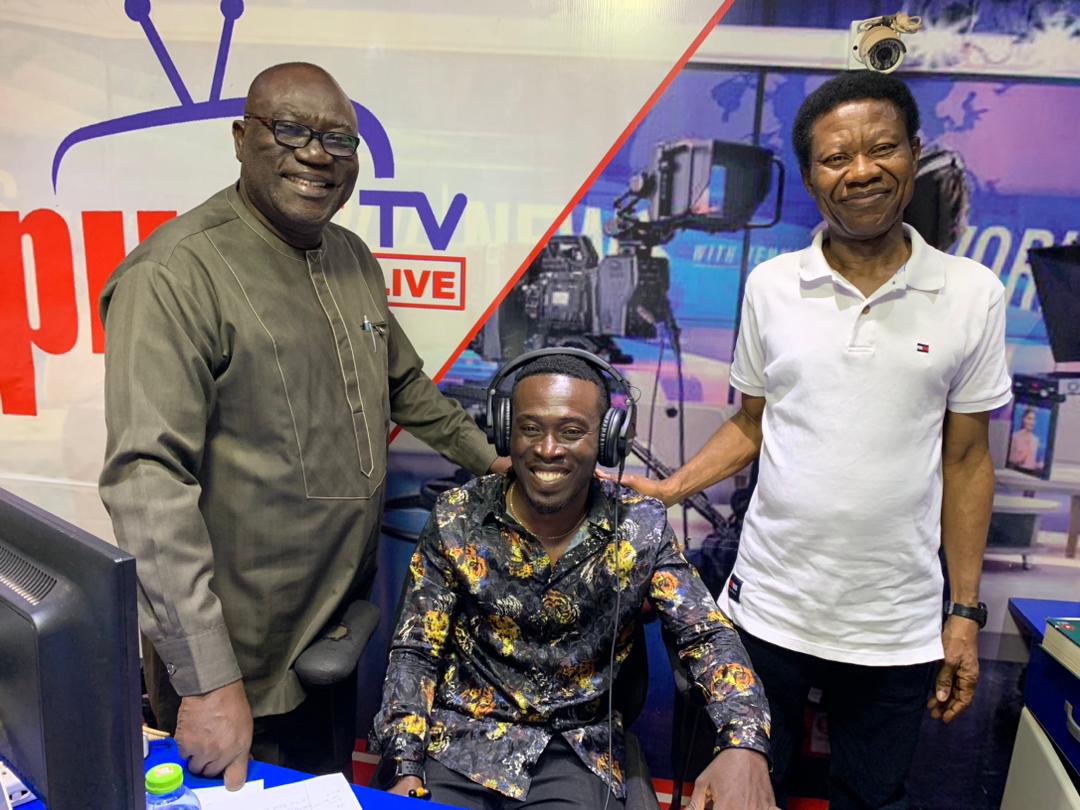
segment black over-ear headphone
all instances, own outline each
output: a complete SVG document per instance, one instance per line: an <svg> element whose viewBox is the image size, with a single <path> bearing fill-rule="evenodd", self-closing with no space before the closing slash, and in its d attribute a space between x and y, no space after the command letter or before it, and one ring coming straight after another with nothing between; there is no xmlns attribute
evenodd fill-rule
<svg viewBox="0 0 1080 810"><path fill-rule="evenodd" d="M624 376L610 364L601 358L585 350L567 347L542 349L525 353L505 364L495 375L489 385L487 395L487 435L500 456L509 456L512 424L512 394L498 392L499 386L510 374L540 357L552 355L572 356L580 359L599 372L608 376L626 393L627 403L625 408L610 406L601 421L599 441L598 463L607 467L619 466L625 459L635 433L636 407L630 385ZM605 383L610 397L611 386Z"/></svg>

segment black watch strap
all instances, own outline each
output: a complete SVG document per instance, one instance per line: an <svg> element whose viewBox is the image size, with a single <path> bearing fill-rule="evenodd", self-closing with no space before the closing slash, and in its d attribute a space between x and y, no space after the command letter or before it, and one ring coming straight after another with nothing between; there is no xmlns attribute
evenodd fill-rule
<svg viewBox="0 0 1080 810"><path fill-rule="evenodd" d="M945 614L959 616L976 622L981 630L986 624L987 620L987 608L985 603L980 602L975 606L970 606L947 601L945 608Z"/></svg>
<svg viewBox="0 0 1080 810"><path fill-rule="evenodd" d="M423 762L411 760L400 760L396 762L395 773L395 778L399 779L410 776L418 778L425 783L425 772Z"/></svg>

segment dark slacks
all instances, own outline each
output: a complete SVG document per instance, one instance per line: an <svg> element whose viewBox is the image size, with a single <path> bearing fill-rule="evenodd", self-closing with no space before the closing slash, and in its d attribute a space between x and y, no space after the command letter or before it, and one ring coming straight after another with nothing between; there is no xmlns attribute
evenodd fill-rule
<svg viewBox="0 0 1080 810"><path fill-rule="evenodd" d="M821 688L828 720L830 750L829 791L829 810L904 810L908 807L906 781L918 740L919 730L935 671L934 663L876 667L834 662L775 646L740 630L740 635L768 698L772 719L771 741L773 766L772 779L779 808L786 807L791 767L802 747L805 701L810 687Z"/></svg>
<svg viewBox="0 0 1080 810"><path fill-rule="evenodd" d="M433 801L471 810L601 810L610 791L604 782L590 771L562 738L556 735L550 742L534 768L529 792L524 801L512 799L482 786L447 768L429 757L425 762L426 785L431 792ZM623 810L624 802L611 795L606 806L611 810Z"/></svg>
<svg viewBox="0 0 1080 810"><path fill-rule="evenodd" d="M352 753L355 747L356 671L339 684L321 688L307 688L304 703L284 714L254 718L251 756L256 760L315 774L341 773L352 780ZM150 704L160 728L174 735L180 703L180 698L172 687L163 663L147 638L143 637L144 672Z"/></svg>

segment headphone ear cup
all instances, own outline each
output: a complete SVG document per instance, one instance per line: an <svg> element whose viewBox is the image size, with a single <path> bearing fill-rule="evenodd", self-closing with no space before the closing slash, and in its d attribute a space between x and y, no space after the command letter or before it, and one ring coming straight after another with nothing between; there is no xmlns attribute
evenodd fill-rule
<svg viewBox="0 0 1080 810"><path fill-rule="evenodd" d="M510 451L510 439L512 419L511 414L511 397L503 396L496 399L492 421L492 425L494 436L494 445L498 456L508 456Z"/></svg>
<svg viewBox="0 0 1080 810"><path fill-rule="evenodd" d="M625 455L625 448L620 447L620 437L626 417L626 412L619 408L609 408L601 421L599 443L598 461L602 466L611 467L617 466Z"/></svg>

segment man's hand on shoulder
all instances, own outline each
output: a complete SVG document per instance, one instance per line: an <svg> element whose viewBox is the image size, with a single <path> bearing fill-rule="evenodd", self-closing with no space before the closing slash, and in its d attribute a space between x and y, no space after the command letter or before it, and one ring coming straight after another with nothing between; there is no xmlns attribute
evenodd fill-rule
<svg viewBox="0 0 1080 810"><path fill-rule="evenodd" d="M666 483L667 479L653 479L633 473L623 473L621 483L643 495L655 498L661 501L665 506L669 507L678 502L675 497L670 491L670 487ZM617 474L597 468L595 473L598 478L613 482L619 480Z"/></svg>
<svg viewBox="0 0 1080 810"><path fill-rule="evenodd" d="M978 637L979 626L972 620L958 616L949 616L943 629L942 636L944 656L935 681L934 692L927 705L935 719L939 718L948 724L972 704L977 683L979 678Z"/></svg>
<svg viewBox="0 0 1080 810"><path fill-rule="evenodd" d="M488 470L488 474L503 474L510 470L511 464L510 457L498 456L491 464Z"/></svg>
<svg viewBox="0 0 1080 810"><path fill-rule="evenodd" d="M245 783L253 732L253 719L242 681L237 681L201 695L183 696L179 710L175 737L180 756L187 760L190 773L212 777L223 775L226 787L231 790L239 790Z"/></svg>
<svg viewBox="0 0 1080 810"><path fill-rule="evenodd" d="M692 795L687 810L775 810L775 799L769 776L767 759L763 754L749 749L727 748L716 756L695 781Z"/></svg>

